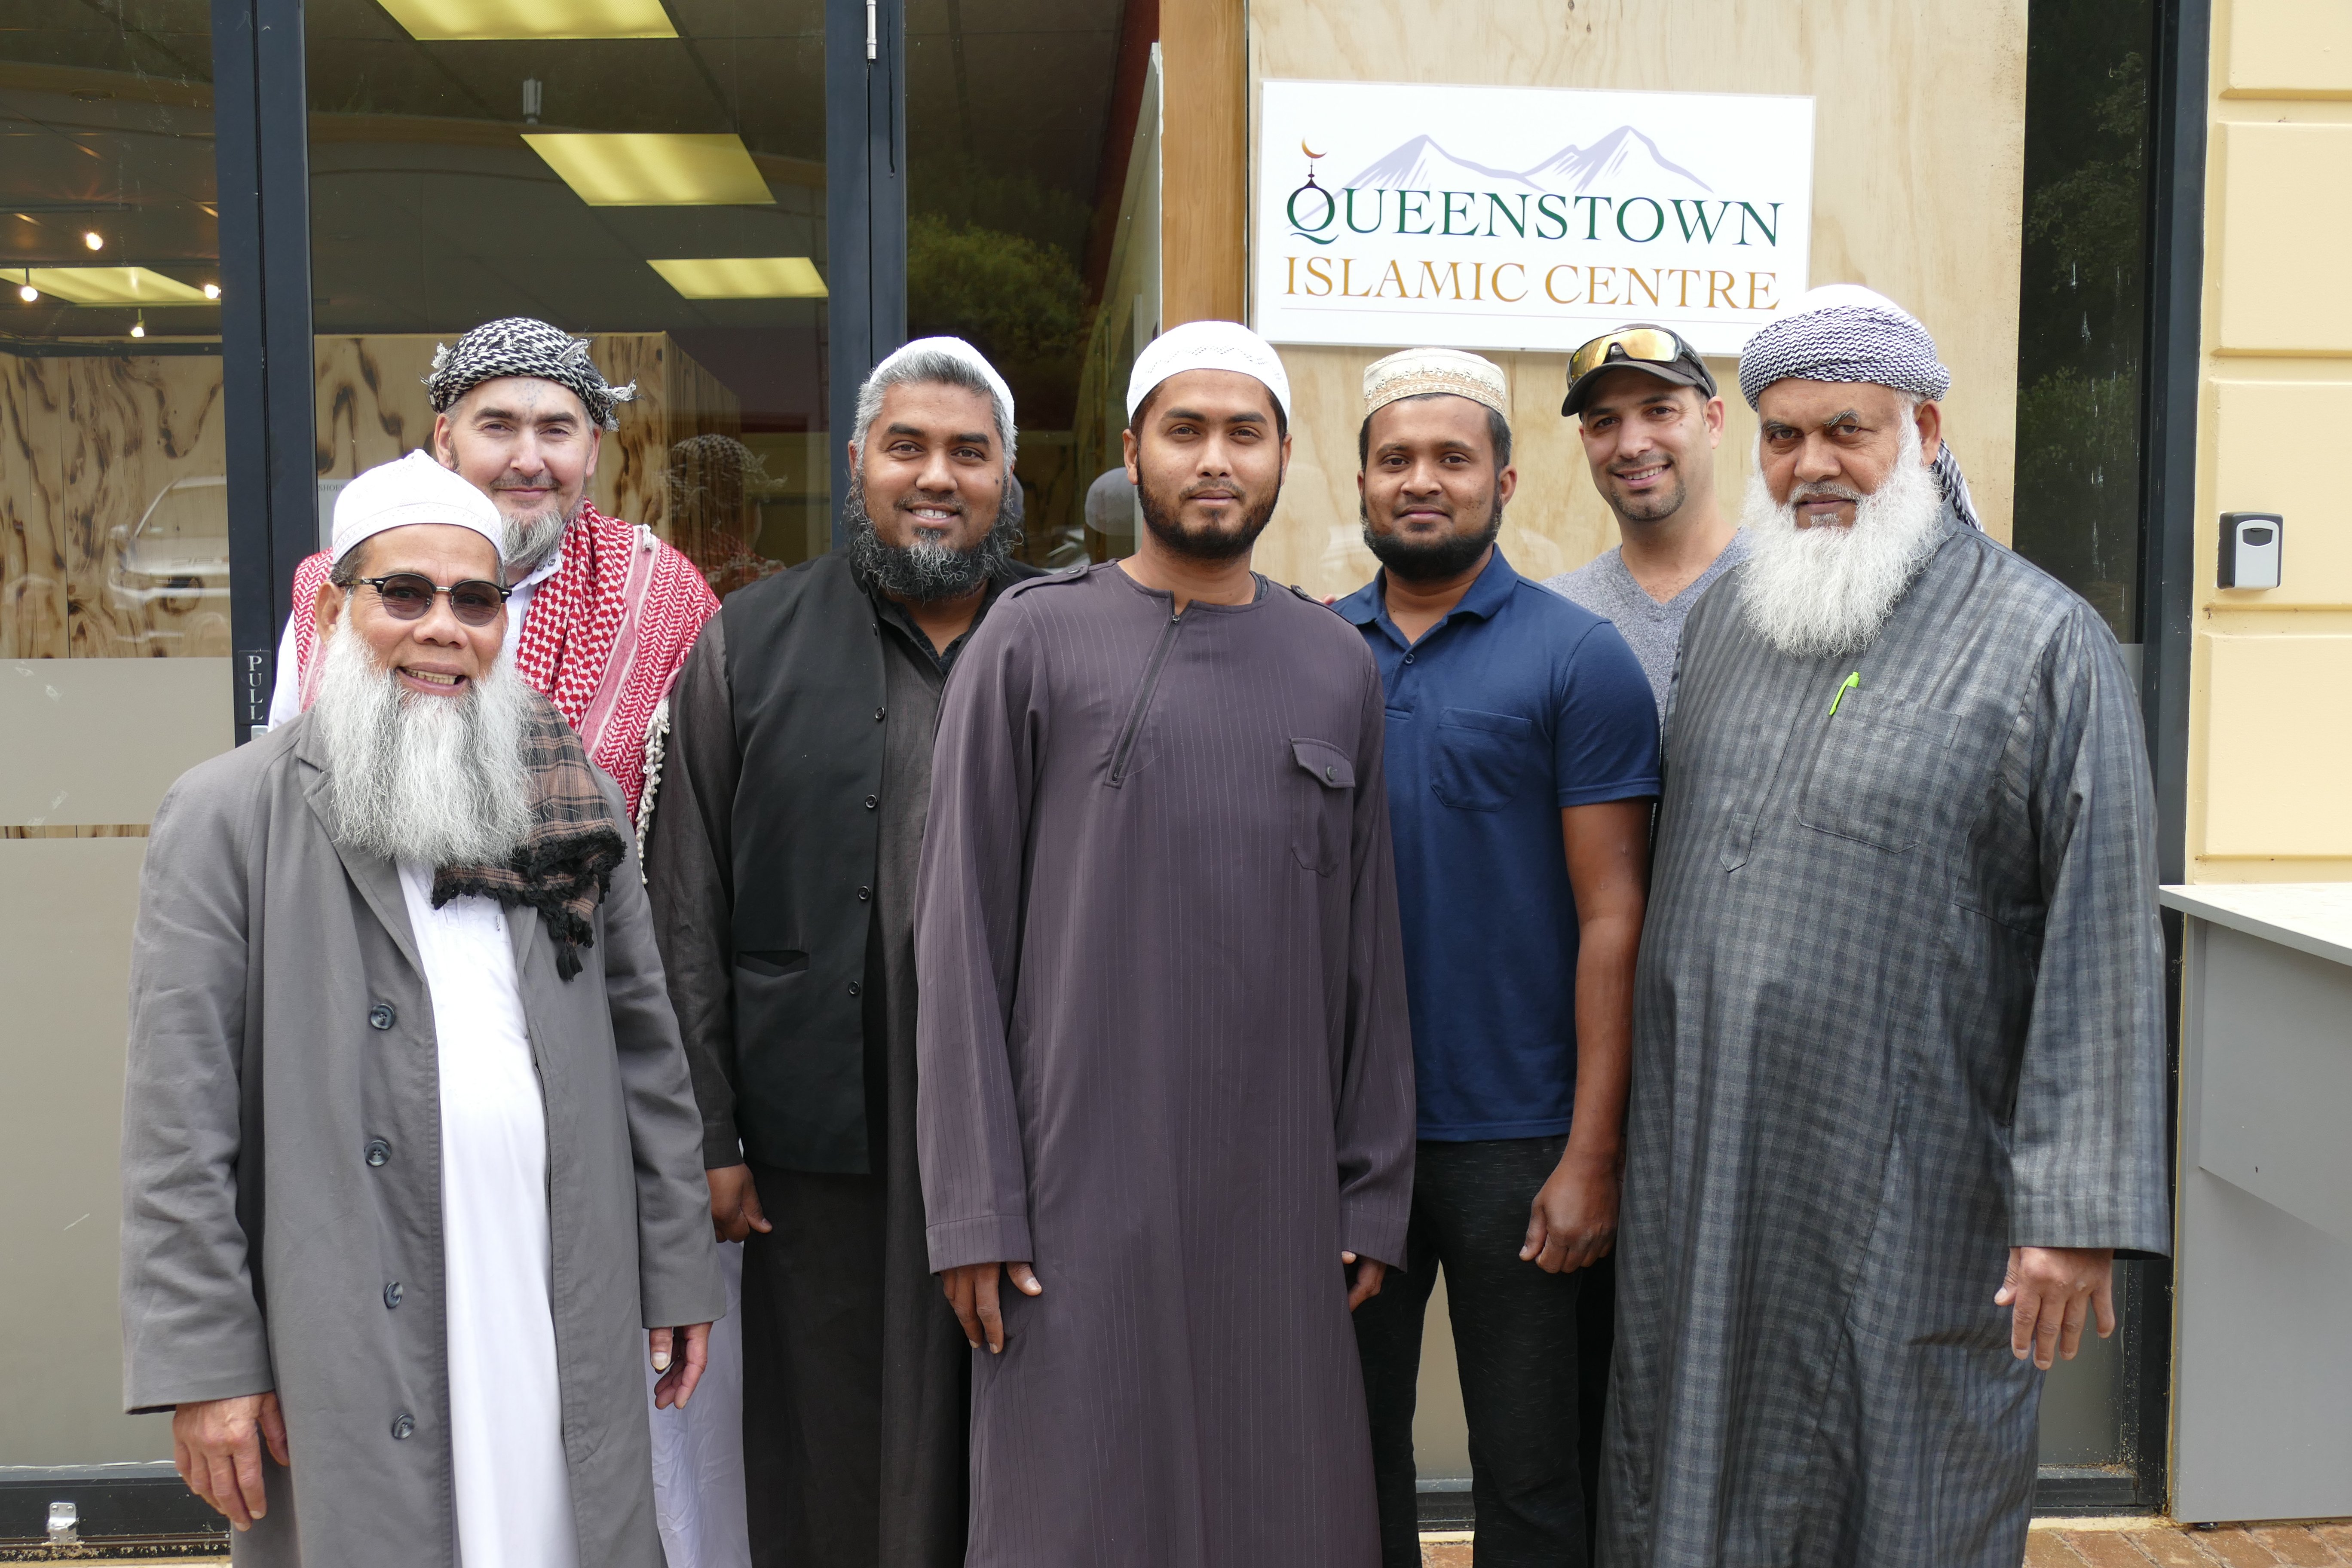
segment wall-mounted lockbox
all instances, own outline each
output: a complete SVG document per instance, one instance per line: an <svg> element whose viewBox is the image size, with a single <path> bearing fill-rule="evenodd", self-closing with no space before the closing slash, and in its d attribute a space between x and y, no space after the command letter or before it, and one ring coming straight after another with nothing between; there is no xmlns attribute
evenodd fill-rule
<svg viewBox="0 0 2352 1568"><path fill-rule="evenodd" d="M2278 514L2252 512L2229 512L2222 515L2217 585L2222 588L2265 589L2280 586L2283 547L2283 518Z"/></svg>

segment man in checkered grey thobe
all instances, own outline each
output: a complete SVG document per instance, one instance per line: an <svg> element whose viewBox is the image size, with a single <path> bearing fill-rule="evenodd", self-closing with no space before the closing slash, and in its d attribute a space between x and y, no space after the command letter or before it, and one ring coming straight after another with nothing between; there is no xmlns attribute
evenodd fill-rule
<svg viewBox="0 0 2352 1568"><path fill-rule="evenodd" d="M2164 1250L2170 1237L2162 1140L2165 1038L2151 795L2134 691L2107 627L2079 597L1982 533L1940 430L1947 374L1920 323L1868 290L1837 286L1801 299L1750 343L1741 386L1759 416L1759 469L1743 518L1753 552L1697 605L1686 626L1669 717L1655 872L1639 969L1601 1563L1614 1568L1938 1568L2020 1563L2029 1520L2042 1370L2113 1321L2109 1279L2116 1249Z"/></svg>

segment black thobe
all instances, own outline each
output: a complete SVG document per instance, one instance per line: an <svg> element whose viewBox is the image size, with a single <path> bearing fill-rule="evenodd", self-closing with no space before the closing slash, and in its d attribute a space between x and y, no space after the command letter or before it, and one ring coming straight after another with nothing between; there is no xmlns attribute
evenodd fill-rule
<svg viewBox="0 0 2352 1568"><path fill-rule="evenodd" d="M868 1156L865 1173L801 1169L753 1159L753 1183L774 1230L748 1238L743 1287L745 1464L754 1563L834 1568L948 1568L964 1558L968 1348L927 1262L914 1135L916 988L911 932L914 884L929 793L931 745L943 678L966 639L939 653L901 606L877 596L871 605L884 650L883 759L862 994ZM672 994L683 1025L706 1123L706 1163L715 1168L739 1162L739 1053L728 1037L736 955L727 944L741 758L723 616L706 627L670 695L673 730L646 861Z"/></svg>
<svg viewBox="0 0 2352 1568"><path fill-rule="evenodd" d="M1106 564L1010 588L958 666L942 709L916 937L923 980L919 1131L932 1267L1033 1259L1044 1294L1005 1293L1006 1350L974 1352L971 1568L1366 1568L1380 1556L1367 1415L1339 1252L1402 1264L1414 1142L1412 1061L1382 762L1382 687L1360 634L1323 606L1263 583L1254 603L1185 608Z"/></svg>

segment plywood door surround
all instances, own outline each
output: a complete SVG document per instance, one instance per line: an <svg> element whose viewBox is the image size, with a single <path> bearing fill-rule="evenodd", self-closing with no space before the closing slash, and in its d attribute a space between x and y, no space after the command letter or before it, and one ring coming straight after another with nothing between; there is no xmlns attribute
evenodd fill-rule
<svg viewBox="0 0 2352 1568"><path fill-rule="evenodd" d="M1161 0L1160 43L1163 75L1161 226L1163 325L1206 319L1244 320L1246 258L1244 234L1247 195L1248 132L1245 0Z"/></svg>
<svg viewBox="0 0 2352 1568"><path fill-rule="evenodd" d="M1816 99L1812 284L1853 280L1887 293L1926 321L1954 379L1946 426L1990 531L2007 540L2011 512L2026 32L2025 0L1967 7L1874 4L1853 0L1486 0L1473 7L1449 0L1250 0L1246 57L1253 106L1259 79L1276 78L1806 95ZM1322 594L1349 591L1370 577L1373 563L1360 543L1355 484L1361 369L1385 350L1283 349L1297 403L1293 466L1279 511L1259 547L1260 570ZM1560 417L1564 354L1492 354L1508 374L1521 489L1505 521L1502 547L1522 574L1541 577L1575 567L1616 542L1615 522L1594 491L1571 421ZM1755 427L1727 359L1713 365L1726 390L1731 426L1717 456L1717 488L1726 510L1736 513L1750 464ZM1170 319L1174 321L1180 245L1205 209L1194 197L1178 205L1178 77L1171 62L1168 121ZM1246 162L1228 158L1223 178L1242 179Z"/></svg>

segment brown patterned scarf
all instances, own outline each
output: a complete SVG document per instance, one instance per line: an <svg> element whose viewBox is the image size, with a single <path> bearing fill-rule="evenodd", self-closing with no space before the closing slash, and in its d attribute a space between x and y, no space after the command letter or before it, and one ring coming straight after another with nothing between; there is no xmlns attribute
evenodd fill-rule
<svg viewBox="0 0 2352 1568"><path fill-rule="evenodd" d="M559 976L568 982L583 968L582 952L593 944L593 912L625 856L625 839L577 735L553 703L534 692L522 742L525 765L532 786L532 826L505 865L444 866L436 871L431 901L437 910L461 895L480 894L509 908L523 905L538 911L554 942Z"/></svg>

